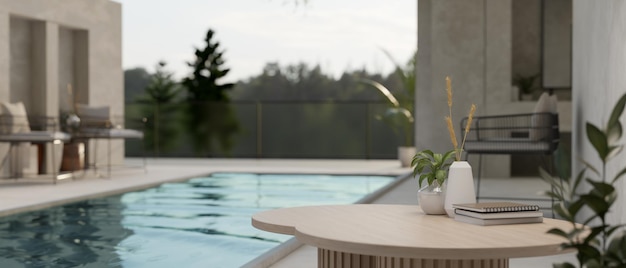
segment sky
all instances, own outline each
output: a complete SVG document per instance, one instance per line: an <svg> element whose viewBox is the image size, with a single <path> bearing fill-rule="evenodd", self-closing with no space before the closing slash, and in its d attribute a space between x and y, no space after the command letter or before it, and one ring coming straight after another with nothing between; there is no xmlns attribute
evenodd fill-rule
<svg viewBox="0 0 626 268"><path fill-rule="evenodd" d="M223 82L233 82L261 74L263 68L267 62L277 62L282 66L304 62L310 66L320 65L324 73L337 77L347 70L365 69L371 72L387 74L393 70L393 64L381 50L388 50L398 62L403 63L409 60L417 46L417 0L309 0L305 5L294 0L115 0L122 3L123 21L123 69L143 67L152 72L159 61L165 61L170 72L177 78L185 77L191 72L186 63L192 60L195 48L204 48L204 38L209 28L215 32L214 41L218 41L224 53L225 65L231 70Z"/></svg>

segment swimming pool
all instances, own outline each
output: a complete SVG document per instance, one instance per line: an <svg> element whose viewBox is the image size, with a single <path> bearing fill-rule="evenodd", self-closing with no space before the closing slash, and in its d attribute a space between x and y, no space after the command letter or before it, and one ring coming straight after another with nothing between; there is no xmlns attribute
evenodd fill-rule
<svg viewBox="0 0 626 268"><path fill-rule="evenodd" d="M268 209L291 206L353 203L368 194L391 182L395 177L380 176L317 175L226 173L214 173L207 177L195 178L181 183L167 183L151 189L84 201L37 211L8 216L0 219L0 267L238 267L291 237L257 230L250 225L250 215Z"/></svg>

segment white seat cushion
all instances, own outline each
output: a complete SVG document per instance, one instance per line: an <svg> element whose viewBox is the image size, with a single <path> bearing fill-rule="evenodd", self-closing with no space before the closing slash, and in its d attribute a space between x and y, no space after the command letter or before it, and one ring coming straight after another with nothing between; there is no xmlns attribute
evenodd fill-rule
<svg viewBox="0 0 626 268"><path fill-rule="evenodd" d="M71 137L69 134L62 132L40 131L30 131L32 132L24 133L4 134L0 134L0 141L5 142L35 142L33 143L42 142L51 142L56 140L63 141L69 141Z"/></svg>
<svg viewBox="0 0 626 268"><path fill-rule="evenodd" d="M21 133L30 132L30 128L27 115L24 104L22 102L12 103L2 102L0 106L1 106L3 119L4 122L0 122L3 125L0 129L0 133L8 134L11 133Z"/></svg>
<svg viewBox="0 0 626 268"><path fill-rule="evenodd" d="M80 117L84 117L96 119L101 120L106 120L110 119L110 108L107 106L91 106L83 104L77 104L77 115Z"/></svg>
<svg viewBox="0 0 626 268"><path fill-rule="evenodd" d="M548 117L542 115L540 116L533 116L531 123L531 128L529 132L529 136L531 140L536 141L542 140L550 135L550 131L549 129L551 121ZM557 113L557 104L556 95L552 98L547 92L543 92L540 97L534 108L533 113L553 113L553 114Z"/></svg>
<svg viewBox="0 0 626 268"><path fill-rule="evenodd" d="M75 134L77 137L86 138L99 138L120 139L135 138L140 139L144 137L143 132L131 129L111 128L108 129L104 128L83 128L80 132Z"/></svg>
<svg viewBox="0 0 626 268"><path fill-rule="evenodd" d="M107 128L111 127L111 123L110 119L111 117L110 110L110 106L91 106L83 104L77 104L77 114L81 121L81 126L86 127L94 127Z"/></svg>

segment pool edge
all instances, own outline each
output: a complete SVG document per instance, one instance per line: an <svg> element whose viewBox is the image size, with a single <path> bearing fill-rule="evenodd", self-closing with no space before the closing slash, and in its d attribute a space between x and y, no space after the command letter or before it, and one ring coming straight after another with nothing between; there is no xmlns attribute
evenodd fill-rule
<svg viewBox="0 0 626 268"><path fill-rule="evenodd" d="M274 247L241 266L243 268L265 268L270 267L289 255L293 253L305 244L300 242L294 237ZM410 172L405 174L397 175L393 181L371 193L366 195L355 202L355 204L370 204L402 183L412 177Z"/></svg>

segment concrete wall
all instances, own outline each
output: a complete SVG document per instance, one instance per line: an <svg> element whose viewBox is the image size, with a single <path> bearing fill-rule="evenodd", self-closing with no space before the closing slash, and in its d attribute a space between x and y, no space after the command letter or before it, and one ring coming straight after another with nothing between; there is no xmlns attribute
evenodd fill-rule
<svg viewBox="0 0 626 268"><path fill-rule="evenodd" d="M123 78L121 44L122 39L121 22L121 4L107 0L0 0L0 101L23 101L26 105L27 112L32 115L58 116L61 110L66 111L69 107L67 95L67 84L72 83L80 103L111 106L113 114L122 116L124 109ZM115 162L120 162L123 156L123 143L115 142L113 146Z"/></svg>
<svg viewBox="0 0 626 268"><path fill-rule="evenodd" d="M573 13L573 84L574 122L572 142L574 171L580 170L582 166L576 159L582 158L600 168L600 163L594 150L587 140L585 133L585 123L590 122L598 126L603 126L608 120L612 108L619 97L626 93L626 38L626 2L621 0L594 1L580 0L574 0ZM626 223L625 203L626 187L623 179L618 183L619 199L616 203L616 208L609 217L612 222ZM612 178L621 169L625 167L626 159L626 153L622 152L618 157L610 162L607 167L607 177ZM626 124L626 119L623 115L621 119L622 124ZM625 144L626 139L622 138L621 144Z"/></svg>
<svg viewBox="0 0 626 268"><path fill-rule="evenodd" d="M543 22L544 26L543 35L543 88L567 88L571 87L571 65L572 15L572 0L551 0L549 1L543 1L544 5L544 15Z"/></svg>
<svg viewBox="0 0 626 268"><path fill-rule="evenodd" d="M12 102L21 101L25 104L27 111L32 110L31 100L30 95L32 95L31 90L31 72L33 63L32 59L33 29L34 21L30 21L19 17L10 17L9 28L10 38L4 40L9 42L10 55L9 62L10 72L7 81L9 84L7 99Z"/></svg>
<svg viewBox="0 0 626 268"><path fill-rule="evenodd" d="M0 0L0 14L9 20L13 18L19 18L23 20L44 22L51 27L57 28L56 32L72 29L82 30L88 32L88 38L89 50L86 54L88 58L88 74L89 80L87 89L79 88L83 93L85 101L90 104L103 105L112 105L114 110L123 112L123 79L121 51L121 4L106 0L24 0L20 1ZM0 44L2 58L11 58L10 54L6 55L10 47L8 43ZM49 36L47 40L49 45L59 46L59 35L65 34L58 34L54 36ZM0 24L0 33L6 32L10 35L10 23L6 20ZM5 82L12 79L8 79L0 84L0 92L9 92L9 84ZM50 54L59 55L59 51L51 51ZM58 89L58 84L53 86Z"/></svg>
<svg viewBox="0 0 626 268"><path fill-rule="evenodd" d="M458 135L460 120L465 117L472 103L477 104L477 115L515 114L532 112L535 102L520 102L512 98L512 62L513 58L512 43L512 33L513 25L512 16L513 4L512 0L418 0L418 83L416 93L416 145L419 150L427 148L442 152L452 148L443 117L448 114L445 90L445 78L448 74L453 80L454 103L453 118ZM492 177L508 177L510 173L510 157L505 155L483 157L484 162L489 163L483 171L483 176ZM559 101L560 131L571 131L571 102ZM474 158L470 158L470 163L477 163Z"/></svg>
<svg viewBox="0 0 626 268"><path fill-rule="evenodd" d="M420 0L418 14L418 84L416 92L416 145L418 150L429 148L441 152L451 148L444 120L444 116L448 114L447 100L445 90L445 76L451 76L455 102L453 106L453 122L458 122L467 112L472 102L476 103L479 113L484 111L485 69L484 14L483 0L448 0L442 1Z"/></svg>
<svg viewBox="0 0 626 268"><path fill-rule="evenodd" d="M512 7L512 76L520 75L525 76L535 75L541 73L541 62L540 64L541 55L541 0L512 0ZM539 85L540 80L538 79L535 85ZM519 96L512 96L515 101Z"/></svg>

